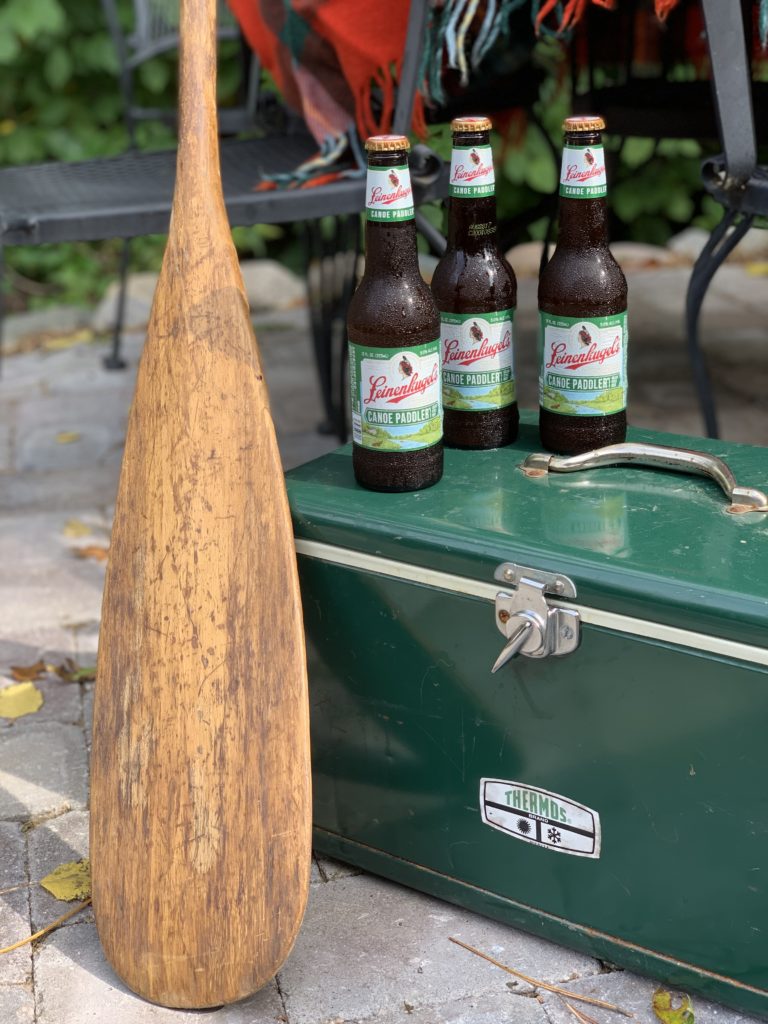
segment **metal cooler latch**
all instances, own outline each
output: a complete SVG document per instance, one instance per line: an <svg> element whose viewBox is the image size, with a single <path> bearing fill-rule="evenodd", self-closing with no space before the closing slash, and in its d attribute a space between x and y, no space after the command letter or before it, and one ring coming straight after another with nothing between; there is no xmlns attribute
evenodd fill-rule
<svg viewBox="0 0 768 1024"><path fill-rule="evenodd" d="M576 649L580 640L580 619L578 610L549 605L548 597L576 598L576 589L571 579L561 574L544 572L509 563L504 563L495 570L495 578L513 586L513 592L499 591L495 603L496 624L508 641L491 669L495 673L518 653L535 658L566 655Z"/></svg>

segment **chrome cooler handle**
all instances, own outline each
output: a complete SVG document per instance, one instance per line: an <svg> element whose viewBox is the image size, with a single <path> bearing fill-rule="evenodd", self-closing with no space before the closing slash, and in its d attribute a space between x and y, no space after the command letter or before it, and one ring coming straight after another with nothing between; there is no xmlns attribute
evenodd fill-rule
<svg viewBox="0 0 768 1024"><path fill-rule="evenodd" d="M627 442L604 447L575 456L555 456L544 453L535 453L528 456L520 467L528 476L539 476L549 473L571 473L605 466L636 463L642 465L707 476L717 482L732 503L726 511L737 514L759 511L768 512L768 496L758 489L737 486L734 476L727 464L720 458L710 454L688 449L634 442Z"/></svg>

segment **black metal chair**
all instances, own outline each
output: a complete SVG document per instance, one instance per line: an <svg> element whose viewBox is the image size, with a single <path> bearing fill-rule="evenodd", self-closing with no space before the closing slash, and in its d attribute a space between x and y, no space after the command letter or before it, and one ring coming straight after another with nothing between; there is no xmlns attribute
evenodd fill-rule
<svg viewBox="0 0 768 1024"><path fill-rule="evenodd" d="M288 117L281 131L268 129L257 138L223 138L220 147L224 195L231 225L311 221L331 216L337 219L330 241L315 224L307 230L307 264L320 270L308 275L313 342L325 418L324 429L346 437L345 402L338 350L348 301L354 286L359 240L359 215L364 206L364 178L349 177L308 189L254 190L261 180L290 172L316 152L318 146L301 121ZM175 173L175 151L139 152L132 150L118 157L73 163L50 163L0 169L0 275L4 245L120 238L167 232ZM102 1L122 59L121 81L130 124L159 112L142 110L133 103L132 75L141 60L178 42L172 12L177 0L133 0L136 15L134 35L123 39L113 0ZM412 0L407 39L392 128L393 132L407 132L410 127L426 24L427 0ZM412 169L415 203L420 204L446 195L448 173L441 160L427 147L414 147ZM250 76L242 109L222 116L221 128L238 131L257 110L258 92ZM109 364L120 366L118 323ZM222 21L221 34L232 37L233 23ZM338 260L336 243L346 245L347 259ZM2 292L0 288L0 332L2 323ZM123 278L129 264L124 256Z"/></svg>
<svg viewBox="0 0 768 1024"><path fill-rule="evenodd" d="M724 208L724 217L713 231L695 263L689 283L686 300L686 330L689 354L708 436L718 437L716 410L709 378L699 342L699 317L706 291L717 270L753 224L756 216L768 216L768 166L758 164L750 64L752 25L751 4L741 3L741 19L739 9L716 0L702 0L712 71L713 95L723 153L702 162L702 177L705 188Z"/></svg>
<svg viewBox="0 0 768 1024"><path fill-rule="evenodd" d="M667 32L660 34L661 68L658 79L636 75L632 62L636 16L643 0L635 0L612 14L591 11L586 23L587 84L579 90L577 61L572 61L573 105L577 114L597 110L605 117L610 133L624 141L627 137L690 138L716 145L718 138L725 152L702 163L702 177L705 188L726 210L694 265L687 289L685 316L686 341L695 388L708 437L719 436L715 402L700 343L699 317L707 289L718 268L751 226L756 215L768 215L768 168L758 166L756 133L762 143L768 142L768 121L763 117L756 123L753 114L753 96L762 111L768 104L768 83L752 81L750 64L753 0L725 3L721 0L701 0L711 64L710 81L676 81L672 75L680 57L679 44L684 9L673 12ZM595 70L607 50L613 55L624 53L615 80L598 85Z"/></svg>

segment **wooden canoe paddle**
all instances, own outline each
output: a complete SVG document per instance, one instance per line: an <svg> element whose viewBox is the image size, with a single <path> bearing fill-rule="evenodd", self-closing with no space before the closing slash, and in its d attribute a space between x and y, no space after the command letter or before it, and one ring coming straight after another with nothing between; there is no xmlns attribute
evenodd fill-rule
<svg viewBox="0 0 768 1024"><path fill-rule="evenodd" d="M90 849L95 917L102 946L117 974L142 997L170 1007L203 1008L244 999L272 978L291 950L304 912L309 883L311 822L308 705L303 625L291 523L266 386L221 190L216 117L216 0L181 0L179 147L171 226L130 414L103 601L93 727Z"/></svg>

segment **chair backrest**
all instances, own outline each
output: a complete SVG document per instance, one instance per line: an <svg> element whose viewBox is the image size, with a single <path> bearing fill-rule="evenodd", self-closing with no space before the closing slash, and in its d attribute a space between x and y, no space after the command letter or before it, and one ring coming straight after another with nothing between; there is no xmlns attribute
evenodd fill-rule
<svg viewBox="0 0 768 1024"><path fill-rule="evenodd" d="M730 187L736 187L747 181L757 166L757 148L752 98L752 88L750 62L751 48L747 48L746 38L751 37L752 7L742 0L741 4L723 4L721 0L703 0L702 5L712 66L713 97L724 153L725 165Z"/></svg>
<svg viewBox="0 0 768 1024"><path fill-rule="evenodd" d="M132 0L133 25L128 33L123 28L118 11L117 0L100 0L119 61L119 80L123 97L126 122L133 142L136 123L145 120L161 120L171 124L176 122L176 106L167 108L153 107L138 104L135 99L134 72L145 62L156 56L177 50L179 41L179 0ZM258 103L258 89L259 71L258 63L242 38L236 21L224 0L218 0L217 34L219 41L240 40L244 83L240 105L219 111L219 126L222 134L232 134L253 127Z"/></svg>

